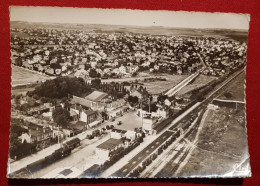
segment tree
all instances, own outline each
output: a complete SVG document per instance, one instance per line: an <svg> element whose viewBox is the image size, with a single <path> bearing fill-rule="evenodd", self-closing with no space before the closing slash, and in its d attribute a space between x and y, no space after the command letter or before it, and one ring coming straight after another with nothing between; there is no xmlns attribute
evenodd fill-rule
<svg viewBox="0 0 260 186"><path fill-rule="evenodd" d="M67 128L66 127L68 123L70 118L70 114L68 110L62 108L62 107L58 107L54 109L52 115L54 122L56 123L63 128Z"/></svg>
<svg viewBox="0 0 260 186"><path fill-rule="evenodd" d="M98 88L100 87L101 83L101 79L96 78L96 79L91 80L91 83L93 87Z"/></svg>
<svg viewBox="0 0 260 186"><path fill-rule="evenodd" d="M132 77L136 77L137 76L137 72L134 72L132 75Z"/></svg>
<svg viewBox="0 0 260 186"><path fill-rule="evenodd" d="M63 77L58 77L52 80L48 80L39 86L36 87L34 91L30 92L27 94L31 96L35 94L41 97L52 98L59 98L68 97L68 95L74 95L79 96L89 91L90 89L90 87L86 84L82 78L70 77L67 76Z"/></svg>
<svg viewBox="0 0 260 186"><path fill-rule="evenodd" d="M92 78L96 78L98 76L96 70L94 69L90 69L89 76Z"/></svg>

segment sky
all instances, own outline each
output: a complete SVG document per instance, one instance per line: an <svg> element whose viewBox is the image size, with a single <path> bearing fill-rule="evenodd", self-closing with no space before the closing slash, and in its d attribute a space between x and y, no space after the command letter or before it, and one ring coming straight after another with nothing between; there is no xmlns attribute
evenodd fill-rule
<svg viewBox="0 0 260 186"><path fill-rule="evenodd" d="M161 26L170 27L193 28L214 28L237 29L249 29L250 16L247 14L223 13L210 13L175 11L156 11L121 9L107 9L85 8L52 7L12 6L10 8L10 21L44 22L55 23L71 23L94 24L121 25L148 26Z"/></svg>

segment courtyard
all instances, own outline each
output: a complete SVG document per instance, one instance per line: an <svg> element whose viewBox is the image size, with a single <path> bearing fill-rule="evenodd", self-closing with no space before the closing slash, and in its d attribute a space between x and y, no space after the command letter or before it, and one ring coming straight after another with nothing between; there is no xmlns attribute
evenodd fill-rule
<svg viewBox="0 0 260 186"><path fill-rule="evenodd" d="M136 111L131 111L124 113L123 116L115 118L115 121L108 121L104 124L109 125L114 125L116 129L126 130L130 130L134 131L135 128L139 128L142 127L142 118L137 116L136 113ZM120 121L123 123L120 125L118 125L119 120Z"/></svg>

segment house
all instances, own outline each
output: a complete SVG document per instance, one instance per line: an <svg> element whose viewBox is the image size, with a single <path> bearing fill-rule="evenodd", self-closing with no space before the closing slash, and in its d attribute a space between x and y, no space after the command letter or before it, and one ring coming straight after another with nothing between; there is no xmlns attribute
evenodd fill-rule
<svg viewBox="0 0 260 186"><path fill-rule="evenodd" d="M118 149L119 148L123 146L123 141L120 139L111 138L101 144L97 146L95 152L96 152L96 156L97 156L102 160L109 160L109 159L111 155L111 153L112 153Z"/></svg>
<svg viewBox="0 0 260 186"><path fill-rule="evenodd" d="M172 103L170 103L172 102L168 100L170 99L165 99L164 104L168 106L171 106Z"/></svg>
<svg viewBox="0 0 260 186"><path fill-rule="evenodd" d="M165 108L158 108L156 112L157 116L158 117L167 118L169 115L169 110Z"/></svg>
<svg viewBox="0 0 260 186"><path fill-rule="evenodd" d="M79 120L87 123L88 124L93 122L96 121L97 117L98 119L98 113L92 110L87 110L83 111L80 111L79 116Z"/></svg>
<svg viewBox="0 0 260 186"><path fill-rule="evenodd" d="M157 123L158 125L158 118L156 117L144 117L143 120L143 127L142 125L143 130L149 131L149 132L153 130L153 129L156 125Z"/></svg>
<svg viewBox="0 0 260 186"><path fill-rule="evenodd" d="M80 69L76 71L74 75L75 77L80 78L78 77L85 78L90 74L84 69Z"/></svg>
<svg viewBox="0 0 260 186"><path fill-rule="evenodd" d="M96 68L97 62L93 61L91 62L90 63L91 68Z"/></svg>
<svg viewBox="0 0 260 186"><path fill-rule="evenodd" d="M126 67L122 65L118 68L120 73L122 74L126 74Z"/></svg>
<svg viewBox="0 0 260 186"><path fill-rule="evenodd" d="M55 74L60 75L62 71L61 69L55 69Z"/></svg>
<svg viewBox="0 0 260 186"><path fill-rule="evenodd" d="M113 129L110 133L110 138L119 139L120 139L125 135L127 131L125 130L117 129Z"/></svg>
<svg viewBox="0 0 260 186"><path fill-rule="evenodd" d="M128 67L128 69L129 73L133 73L138 71L139 67L136 65L132 65Z"/></svg>
<svg viewBox="0 0 260 186"><path fill-rule="evenodd" d="M75 96L73 96L72 101L72 103L81 105L85 107L90 108L95 111L98 110L104 110L108 104L112 102L110 96L106 93L98 91L93 91L93 92L84 98L79 97Z"/></svg>
<svg viewBox="0 0 260 186"><path fill-rule="evenodd" d="M30 126L27 133L23 133L21 136L22 143L27 142L25 143L37 144L35 145L39 148L43 148L50 144L51 140L54 136L53 135L53 130L49 127L42 127L30 128Z"/></svg>
<svg viewBox="0 0 260 186"><path fill-rule="evenodd" d="M127 130L127 132L125 134L126 139L128 139L132 141L136 139L136 132L131 130Z"/></svg>
<svg viewBox="0 0 260 186"><path fill-rule="evenodd" d="M99 103L97 102L104 103L111 102L110 96L106 93L98 91L93 91L92 93L85 97L85 99L91 101L93 103Z"/></svg>

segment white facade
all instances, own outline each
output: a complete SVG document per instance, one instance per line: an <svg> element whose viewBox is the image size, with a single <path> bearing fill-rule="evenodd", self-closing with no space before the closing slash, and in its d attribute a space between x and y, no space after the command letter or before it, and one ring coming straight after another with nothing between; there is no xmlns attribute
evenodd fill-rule
<svg viewBox="0 0 260 186"><path fill-rule="evenodd" d="M120 133L111 131L110 136L112 138L117 139L121 139L121 137L122 137Z"/></svg>
<svg viewBox="0 0 260 186"><path fill-rule="evenodd" d="M108 160L109 160L109 150L98 148L97 147L95 151L96 155L97 156L101 159L105 161Z"/></svg>
<svg viewBox="0 0 260 186"><path fill-rule="evenodd" d="M154 118L143 118L143 129L148 131L152 131L154 126L157 122L158 121Z"/></svg>
<svg viewBox="0 0 260 186"><path fill-rule="evenodd" d="M136 132L129 130L125 133L125 135L126 139L135 140L136 136Z"/></svg>

